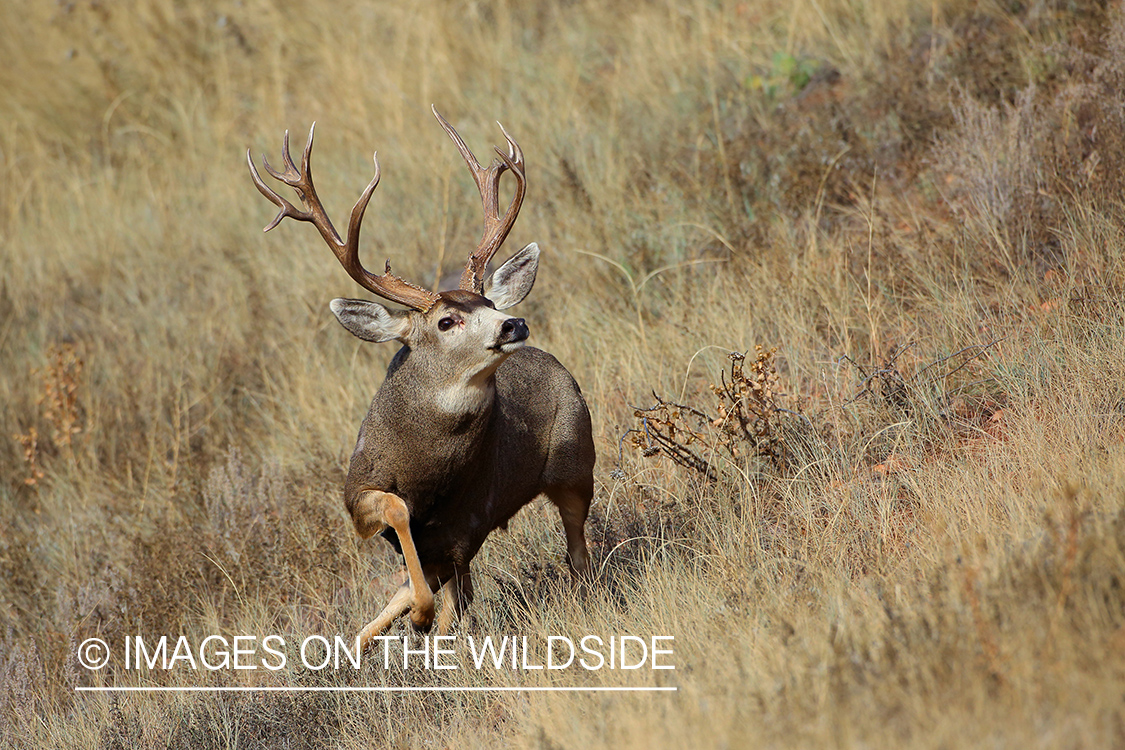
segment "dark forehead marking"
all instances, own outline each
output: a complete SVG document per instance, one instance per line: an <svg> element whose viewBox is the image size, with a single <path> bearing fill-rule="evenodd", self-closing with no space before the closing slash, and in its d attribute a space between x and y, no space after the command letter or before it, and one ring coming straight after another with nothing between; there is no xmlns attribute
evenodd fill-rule
<svg viewBox="0 0 1125 750"><path fill-rule="evenodd" d="M450 307L466 313L471 312L479 307L483 306L495 309L494 303L485 297L474 292L466 290L456 289L439 293L439 296L444 303Z"/></svg>

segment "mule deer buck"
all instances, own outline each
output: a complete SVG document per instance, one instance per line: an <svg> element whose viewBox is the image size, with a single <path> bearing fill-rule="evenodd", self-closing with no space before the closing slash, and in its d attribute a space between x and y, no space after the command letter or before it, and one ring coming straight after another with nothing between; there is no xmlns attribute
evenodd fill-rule
<svg viewBox="0 0 1125 750"><path fill-rule="evenodd" d="M312 223L354 281L373 294L408 308L396 311L366 300L334 299L329 306L341 324L357 338L374 342L396 341L401 344L361 426L345 484L344 501L361 538L381 533L402 553L409 576L380 614L359 633L364 647L408 610L415 628L429 629L435 614L433 591L445 591L438 629L445 633L471 602L473 593L469 564L489 534L541 494L559 509L566 537L568 566L575 581L589 574L584 525L593 493L594 452L589 411L571 374L550 354L524 345L529 333L524 320L500 312L522 302L534 283L540 254L537 244L529 244L500 266L485 283L484 270L513 227L526 191L523 151L501 125L508 146L484 169L455 130L434 108L433 114L460 151L479 189L484 211L484 233L476 249L469 255L458 289L434 293L392 274L389 261L382 276L367 271L358 258L361 219L381 176L376 153L374 176L352 209L346 239L340 239L315 191L310 164L315 124L309 134L300 170L293 163L286 131L283 149L284 171L263 163L269 175L295 189L304 208L298 208L266 186L247 151L251 174L259 191L281 209L265 232L287 217ZM499 186L506 171L515 178L515 194L501 216Z"/></svg>

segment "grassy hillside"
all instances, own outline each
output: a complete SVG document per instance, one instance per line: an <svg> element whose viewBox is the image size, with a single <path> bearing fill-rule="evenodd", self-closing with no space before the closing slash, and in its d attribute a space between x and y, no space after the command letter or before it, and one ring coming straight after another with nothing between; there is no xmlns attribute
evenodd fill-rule
<svg viewBox="0 0 1125 750"><path fill-rule="evenodd" d="M0 8L0 255L0 744L12 747L963 747L1105 747L1125 744L1125 178L1125 18L1118 7L1084 0L1023 3L893 0L503 3L391 3L139 0L133 2L9 3ZM360 294L309 227L290 222L262 236L274 213L246 174L245 148L277 161L284 130L298 143L317 120L317 188L339 223L369 178L375 148L384 174L365 220L364 259L426 284L457 268L480 234L479 200L461 161L428 111L435 102L480 156L501 139L498 118L527 153L529 193L503 257L533 239L544 249L537 286L518 314L580 382L591 409L598 452L597 492L588 530L599 583L583 598L568 590L558 514L536 503L490 540L474 563L478 595L461 635L674 635L676 670L520 672L406 670L205 672L82 668L76 654L87 637L257 635L351 634L378 611L399 582L400 562L383 540L358 541L339 498L356 431L394 347L359 343L331 319L329 300ZM76 693L77 686L676 686L677 693Z"/></svg>

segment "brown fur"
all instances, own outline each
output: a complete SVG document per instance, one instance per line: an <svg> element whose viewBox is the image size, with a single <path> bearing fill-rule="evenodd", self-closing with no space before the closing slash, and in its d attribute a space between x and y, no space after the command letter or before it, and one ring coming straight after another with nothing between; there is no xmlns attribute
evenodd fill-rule
<svg viewBox="0 0 1125 750"><path fill-rule="evenodd" d="M409 514L409 528L427 587L434 591L452 581L448 605L461 610L471 598L469 564L489 534L538 496L544 495L559 507L567 535L568 561L575 576L587 573L588 561L583 529L593 492L594 451L589 413L576 382L554 356L527 346L497 357L472 387L486 395L471 410L450 413L435 395L450 387L472 358L475 350L441 351L436 341L438 320L456 311L468 317L493 304L471 291L442 292L442 301L428 313L412 313L411 340L394 357L361 427L345 484L344 500L361 537L380 532L401 551L400 534L371 499L386 492L401 498ZM376 622L383 628L395 617L386 611ZM406 595L391 600L401 609Z"/></svg>

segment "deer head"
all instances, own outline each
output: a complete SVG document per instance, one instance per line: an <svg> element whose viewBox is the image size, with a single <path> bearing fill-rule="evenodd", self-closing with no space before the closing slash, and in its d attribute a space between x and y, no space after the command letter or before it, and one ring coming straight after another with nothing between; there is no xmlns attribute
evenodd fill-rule
<svg viewBox="0 0 1125 750"><path fill-rule="evenodd" d="M434 115L455 144L469 168L480 192L484 214L484 231L476 249L468 256L458 289L437 293L421 288L392 273L389 260L382 275L373 274L360 263L358 252L360 227L366 207L381 177L376 153L375 174L352 209L346 239L341 239L315 191L311 168L311 154L316 124L311 128L299 170L292 160L287 130L283 147L284 171L274 170L264 158L264 167L271 176L295 189L304 208L299 209L264 183L247 151L251 174L259 191L279 208L277 216L263 231L271 230L287 217L312 223L351 277L365 289L387 300L405 306L405 310L390 309L378 303L351 299L334 299L329 306L341 324L356 337L371 342L398 341L428 361L425 369L438 376L457 377L472 381L491 374L509 353L522 346L529 333L524 321L499 312L520 303L534 286L540 248L532 242L499 267L485 283L484 270L513 227L526 191L523 152L501 124L507 144L507 153L499 149L490 166L484 169L453 127L433 108ZM499 210L499 187L502 176L509 170L516 179L516 192L502 216Z"/></svg>

